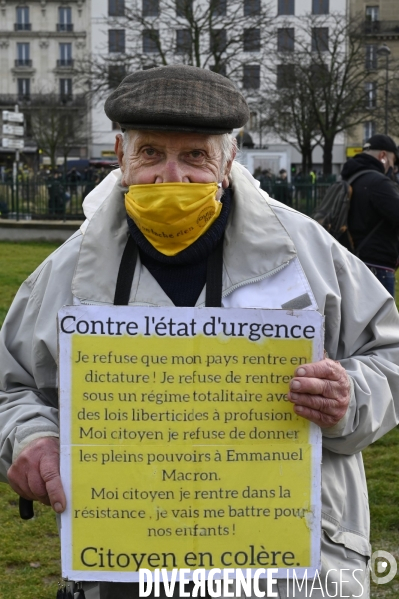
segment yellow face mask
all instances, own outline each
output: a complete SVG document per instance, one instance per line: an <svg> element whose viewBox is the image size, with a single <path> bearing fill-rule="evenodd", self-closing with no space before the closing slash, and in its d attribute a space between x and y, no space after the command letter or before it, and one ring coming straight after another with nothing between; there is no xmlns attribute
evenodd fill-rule
<svg viewBox="0 0 399 599"><path fill-rule="evenodd" d="M212 224L220 214L223 204L215 199L220 184L214 183L205 184L195 183L164 183L156 184L131 185L125 196L125 206L128 214L150 243L159 251L169 257L177 254L197 240Z"/></svg>

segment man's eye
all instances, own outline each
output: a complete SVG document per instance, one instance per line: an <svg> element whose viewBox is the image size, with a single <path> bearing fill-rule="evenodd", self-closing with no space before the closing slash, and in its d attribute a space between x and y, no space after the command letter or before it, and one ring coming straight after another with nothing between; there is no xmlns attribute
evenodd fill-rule
<svg viewBox="0 0 399 599"><path fill-rule="evenodd" d="M195 150L191 152L190 155L192 158L197 159L203 157L203 153L200 151Z"/></svg>
<svg viewBox="0 0 399 599"><path fill-rule="evenodd" d="M155 156L156 152L155 149L151 148L148 148L144 150L145 155L150 157Z"/></svg>

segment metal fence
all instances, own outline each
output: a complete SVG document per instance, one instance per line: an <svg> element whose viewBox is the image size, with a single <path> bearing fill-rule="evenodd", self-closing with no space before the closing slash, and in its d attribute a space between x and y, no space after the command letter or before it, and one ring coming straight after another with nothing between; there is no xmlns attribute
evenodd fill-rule
<svg viewBox="0 0 399 599"><path fill-rule="evenodd" d="M0 215L2 219L23 220L59 220L63 221L84 219L82 203L87 194L94 188L98 181L80 181L75 184L56 177L45 179L31 179L23 181L11 182L0 182ZM300 183L284 187L274 184L267 190L270 196L285 203L304 214L311 215L322 200L330 183Z"/></svg>
<svg viewBox="0 0 399 599"><path fill-rule="evenodd" d="M2 219L23 220L84 220L82 203L87 194L95 187L95 183L90 181L69 182L55 177L46 179L32 178L22 181L16 181L0 182L0 211Z"/></svg>
<svg viewBox="0 0 399 599"><path fill-rule="evenodd" d="M314 184L305 182L307 183L296 183L293 185L282 186L277 184L271 184L267 192L271 197L286 204L295 209L311 217L312 214L322 201L328 188L330 187L332 183L316 182Z"/></svg>

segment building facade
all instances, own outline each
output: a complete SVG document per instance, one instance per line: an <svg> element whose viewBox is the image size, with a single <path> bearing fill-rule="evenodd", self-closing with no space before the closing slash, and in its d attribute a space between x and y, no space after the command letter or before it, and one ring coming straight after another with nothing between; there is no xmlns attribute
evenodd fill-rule
<svg viewBox="0 0 399 599"><path fill-rule="evenodd" d="M365 58L364 67L370 76L368 81L365 85L365 115L364 122L348 134L348 156L357 153L368 138L377 133L389 133L398 143L399 139L399 103L398 99L399 91L398 83L399 61L399 3L395 0L350 0L350 13L351 19L359 21L365 36Z"/></svg>
<svg viewBox="0 0 399 599"><path fill-rule="evenodd" d="M47 116L53 111L63 115L62 121L68 123L71 140L75 134L76 123L79 122L81 127L87 128L87 110L84 89L77 81L75 69L76 63L88 51L90 42L89 12L90 8L88 0L70 0L66 1L42 0L31 1L11 0L0 0L0 110L13 110L16 104L25 117L25 146L20 159L32 166L37 166L38 162L49 163L49 158L35 140L33 129L40 128L40 114L44 114L43 106L47 106ZM68 158L88 158L89 150L88 143L89 137L81 134L76 139L76 147L68 148ZM6 149L0 148L0 163L7 166L15 157ZM62 163L64 151L60 147L57 153L57 163ZM43 125L50 126L47 121L43 121ZM54 127L58 126L53 119Z"/></svg>
<svg viewBox="0 0 399 599"><path fill-rule="evenodd" d="M276 0L263 4L261 0L212 0L213 11L221 18L210 29L202 28L199 52L201 59L196 64L193 27L187 7L193 6L189 0L172 0L163 3L164 10L169 12L163 19L158 0L140 0L139 7L131 0L98 0L92 3L91 14L91 56L104 56L105 61L110 60L108 68L116 73L114 85L131 69L162 65L162 59L167 63L187 62L216 70L231 77L242 90L251 107L251 118L244 131L237 131L239 145L244 138L244 145L241 159L252 172L258 167L270 168L276 175L281 167L290 170L291 165L295 167L301 165L301 155L293 146L280 139L262 126L262 115L257 106L257 100L261 94L267 102L268 87L273 79L270 67L271 57L278 57L278 50L295 52L295 35L302 21L312 16L315 20L313 35L320 37L321 43L328 43L328 19L332 11L343 20L347 20L347 0ZM98 158L114 159L113 148L117 125L109 121L102 110L107 91L103 89L93 104L91 121L93 126L91 156ZM334 171L338 173L345 158L345 140L343 134L336 139L333 152ZM322 167L322 150L316 147L313 158L316 170ZM203 3L205 8L197 13L197 22L199 29L210 3ZM259 16L262 11L267 11L267 16L263 19ZM218 46L226 51L218 55ZM223 64L223 56L227 56L227 62ZM232 26L234 16L237 24ZM316 26L320 18L320 27Z"/></svg>

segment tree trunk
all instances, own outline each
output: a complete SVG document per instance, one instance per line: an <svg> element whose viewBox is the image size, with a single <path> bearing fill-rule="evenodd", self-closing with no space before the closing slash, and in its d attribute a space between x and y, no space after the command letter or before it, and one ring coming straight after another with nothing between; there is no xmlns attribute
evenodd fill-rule
<svg viewBox="0 0 399 599"><path fill-rule="evenodd" d="M323 174L328 175L332 173L333 152L333 148L334 138L329 139L324 139L323 148Z"/></svg>
<svg viewBox="0 0 399 599"><path fill-rule="evenodd" d="M305 176L306 175L312 170L312 148L310 144L307 144L302 147L302 172Z"/></svg>

